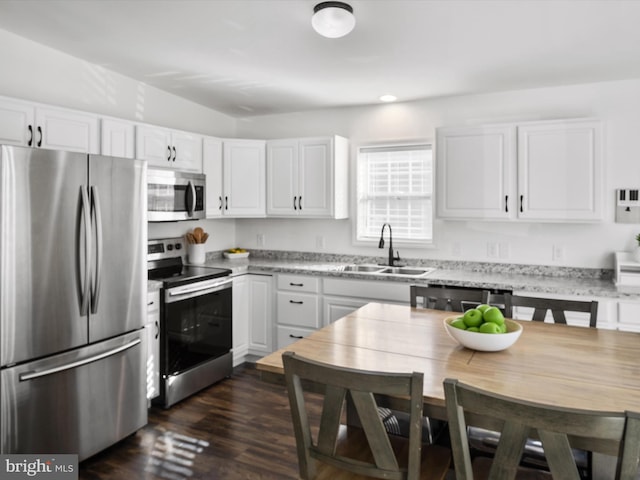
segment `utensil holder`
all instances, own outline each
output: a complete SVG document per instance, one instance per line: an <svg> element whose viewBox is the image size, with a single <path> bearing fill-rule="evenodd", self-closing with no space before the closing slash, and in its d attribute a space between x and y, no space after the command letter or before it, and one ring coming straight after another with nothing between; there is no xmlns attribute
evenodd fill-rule
<svg viewBox="0 0 640 480"><path fill-rule="evenodd" d="M188 262L191 264L205 264L206 254L204 244L188 244Z"/></svg>

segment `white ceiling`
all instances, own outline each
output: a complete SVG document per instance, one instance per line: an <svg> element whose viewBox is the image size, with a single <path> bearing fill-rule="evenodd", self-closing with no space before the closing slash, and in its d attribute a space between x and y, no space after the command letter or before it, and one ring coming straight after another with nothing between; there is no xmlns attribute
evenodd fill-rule
<svg viewBox="0 0 640 480"><path fill-rule="evenodd" d="M0 28L14 33L236 117L375 103L380 95L390 93L402 101L461 94L623 79L640 77L640 0L351 0L357 22L353 33L339 39L325 39L314 32L309 22L316 0L0 0Z"/></svg>

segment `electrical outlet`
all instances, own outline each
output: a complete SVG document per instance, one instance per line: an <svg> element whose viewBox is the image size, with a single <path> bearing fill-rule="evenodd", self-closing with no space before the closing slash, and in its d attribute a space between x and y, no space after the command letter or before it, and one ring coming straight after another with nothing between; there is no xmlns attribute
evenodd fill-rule
<svg viewBox="0 0 640 480"><path fill-rule="evenodd" d="M256 239L258 248L259 247L265 247L266 242L265 235L264 233L258 233Z"/></svg>
<svg viewBox="0 0 640 480"><path fill-rule="evenodd" d="M317 235L319 236L316 236L316 248L322 250L324 250L325 246L325 237L321 235Z"/></svg>
<svg viewBox="0 0 640 480"><path fill-rule="evenodd" d="M564 247L561 245L553 245L552 256L552 260L558 262L562 261L564 258Z"/></svg>
<svg viewBox="0 0 640 480"><path fill-rule="evenodd" d="M487 245L487 257L490 258L498 258L499 254L499 246L497 242L488 242Z"/></svg>

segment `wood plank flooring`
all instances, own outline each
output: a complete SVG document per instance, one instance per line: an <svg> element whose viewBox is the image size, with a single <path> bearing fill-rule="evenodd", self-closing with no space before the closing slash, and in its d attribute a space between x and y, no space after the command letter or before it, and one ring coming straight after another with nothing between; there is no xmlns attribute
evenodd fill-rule
<svg viewBox="0 0 640 480"><path fill-rule="evenodd" d="M148 425L122 442L80 463L79 480L168 479L172 480L205 479L245 480L256 479L299 479L293 432L285 388L261 381L258 372L249 364L235 369L232 376L166 410L156 407L150 408ZM320 402L313 406L319 413Z"/></svg>

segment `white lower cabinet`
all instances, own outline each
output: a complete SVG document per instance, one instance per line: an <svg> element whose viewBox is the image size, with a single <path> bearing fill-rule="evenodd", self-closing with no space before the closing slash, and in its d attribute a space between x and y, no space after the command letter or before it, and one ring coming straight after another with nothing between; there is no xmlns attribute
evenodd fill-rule
<svg viewBox="0 0 640 480"><path fill-rule="evenodd" d="M279 349L308 335L321 326L320 297L320 278L302 275L280 274L277 279L276 307L277 315L277 348Z"/></svg>
<svg viewBox="0 0 640 480"><path fill-rule="evenodd" d="M146 360L146 382L147 398L149 401L154 398L159 394L160 382L160 341L159 337L160 307L160 295L159 290L155 290L148 293L147 320L144 327L147 351Z"/></svg>
<svg viewBox="0 0 640 480"><path fill-rule="evenodd" d="M597 328L612 329L617 329L617 317L615 309L617 303L614 299L600 298L594 298L582 296L557 294L536 292L514 291L512 295L519 295L533 297L568 300L587 301L593 300L598 301ZM581 312L566 312L565 314L567 325L589 327L589 314ZM514 307L512 316L514 319L527 320L531 320L533 313L533 309L525 307ZM548 310L545 322L553 323L553 318L552 313ZM638 326L640 328L640 322Z"/></svg>
<svg viewBox="0 0 640 480"><path fill-rule="evenodd" d="M617 301L617 327L619 330L635 332L640 332L640 301L624 300Z"/></svg>
<svg viewBox="0 0 640 480"><path fill-rule="evenodd" d="M408 283L371 280L355 280L336 278L325 278L323 282L323 301L324 325L327 325L349 314L370 302L375 302L401 304L408 304L410 299L410 288Z"/></svg>
<svg viewBox="0 0 640 480"><path fill-rule="evenodd" d="M273 291L271 275L247 274L233 278L233 329L232 333L233 339L233 366L243 363L247 354L260 355L268 354L273 351L272 329Z"/></svg>

